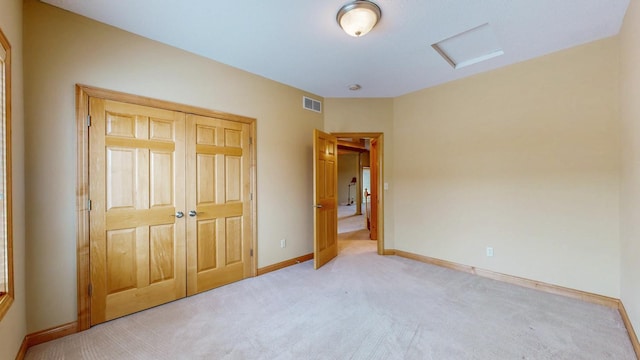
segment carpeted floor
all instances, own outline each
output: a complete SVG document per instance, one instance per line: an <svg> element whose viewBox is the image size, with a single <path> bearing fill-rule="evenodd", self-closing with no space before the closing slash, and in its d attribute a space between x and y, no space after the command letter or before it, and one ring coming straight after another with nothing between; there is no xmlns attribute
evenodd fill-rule
<svg viewBox="0 0 640 360"><path fill-rule="evenodd" d="M364 213L360 215L356 215L356 209L355 205L348 206L344 205L340 205L338 208L338 240L369 240L370 234L366 226L366 216Z"/></svg>
<svg viewBox="0 0 640 360"><path fill-rule="evenodd" d="M617 310L499 282L394 256L377 256L374 241L346 241L338 257L316 272L310 261L230 285L96 326L87 331L33 347L27 353L27 359L432 359L613 359L617 360L636 359L624 326Z"/></svg>

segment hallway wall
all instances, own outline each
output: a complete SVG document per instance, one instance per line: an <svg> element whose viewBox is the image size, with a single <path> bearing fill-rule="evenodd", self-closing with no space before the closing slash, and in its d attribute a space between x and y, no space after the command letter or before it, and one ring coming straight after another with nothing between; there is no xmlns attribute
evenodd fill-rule
<svg viewBox="0 0 640 360"><path fill-rule="evenodd" d="M339 154L338 159L338 204L348 204L350 195L355 205L357 199L357 193L360 186L360 182L358 154L356 153L351 153L349 154ZM354 176L357 181L354 185L349 186Z"/></svg>

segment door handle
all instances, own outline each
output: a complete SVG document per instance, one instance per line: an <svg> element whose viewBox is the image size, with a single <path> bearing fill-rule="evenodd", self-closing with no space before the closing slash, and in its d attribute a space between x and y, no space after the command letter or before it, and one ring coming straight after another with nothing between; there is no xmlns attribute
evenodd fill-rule
<svg viewBox="0 0 640 360"><path fill-rule="evenodd" d="M189 216L191 217L195 217L197 214L198 213L194 210L190 210L189 212Z"/></svg>
<svg viewBox="0 0 640 360"><path fill-rule="evenodd" d="M315 208L322 208L324 207L320 204L316 205L312 206Z"/></svg>
<svg viewBox="0 0 640 360"><path fill-rule="evenodd" d="M179 211L174 214L176 215L171 215L177 217L175 218L180 218L184 217L184 213L181 211Z"/></svg>

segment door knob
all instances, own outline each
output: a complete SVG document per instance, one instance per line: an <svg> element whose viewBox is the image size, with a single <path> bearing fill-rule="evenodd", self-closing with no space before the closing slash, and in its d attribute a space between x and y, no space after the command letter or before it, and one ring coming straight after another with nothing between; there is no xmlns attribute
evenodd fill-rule
<svg viewBox="0 0 640 360"><path fill-rule="evenodd" d="M324 207L320 204L316 205L314 205L314 208L320 208Z"/></svg>
<svg viewBox="0 0 640 360"><path fill-rule="evenodd" d="M180 218L184 217L184 213L181 211L179 211L175 213L176 214L172 216L175 216L176 218Z"/></svg>
<svg viewBox="0 0 640 360"><path fill-rule="evenodd" d="M192 211L189 211L189 216L191 217L195 217L197 214L198 213L194 210L190 210Z"/></svg>

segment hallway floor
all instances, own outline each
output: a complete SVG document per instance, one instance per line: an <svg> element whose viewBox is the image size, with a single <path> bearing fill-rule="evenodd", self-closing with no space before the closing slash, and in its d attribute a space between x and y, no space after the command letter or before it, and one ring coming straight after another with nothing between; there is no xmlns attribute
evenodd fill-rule
<svg viewBox="0 0 640 360"><path fill-rule="evenodd" d="M366 226L366 217L364 214L360 215L355 215L356 209L355 205L340 205L338 208L338 240L369 240L369 232Z"/></svg>

